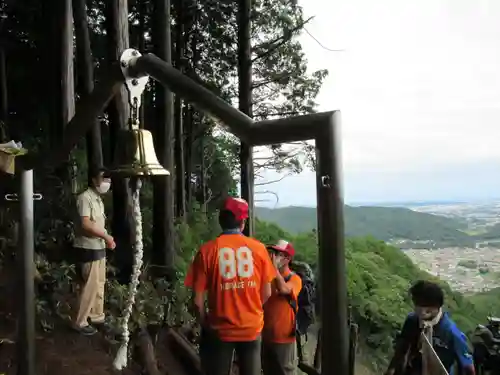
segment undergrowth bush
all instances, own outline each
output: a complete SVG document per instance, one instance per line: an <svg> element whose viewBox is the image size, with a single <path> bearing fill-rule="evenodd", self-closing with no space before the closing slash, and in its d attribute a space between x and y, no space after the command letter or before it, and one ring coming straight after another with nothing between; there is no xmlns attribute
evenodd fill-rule
<svg viewBox="0 0 500 375"><path fill-rule="evenodd" d="M169 282L163 278L152 278L150 270L155 265L147 263L147 258L143 268L132 314L129 324L130 331L151 325L170 326L178 326L186 324L192 324L194 320L189 311L190 301L190 294L183 284L188 265L201 244L219 234L220 230L215 216L203 213L195 206L189 219L185 221L180 221L176 226L176 255L175 260L176 270L175 281ZM41 279L36 307L38 319L41 327L47 331L53 330L59 320L69 322L76 308L78 280L74 265L64 262L50 262L45 255L37 255L35 263ZM123 314L128 296L128 286L119 284L114 276L117 272L116 268L108 262L107 269L107 279L105 297L105 306L108 322L112 332L120 333L122 322ZM50 247L44 245L43 250L47 251ZM146 221L144 228L150 227Z"/></svg>

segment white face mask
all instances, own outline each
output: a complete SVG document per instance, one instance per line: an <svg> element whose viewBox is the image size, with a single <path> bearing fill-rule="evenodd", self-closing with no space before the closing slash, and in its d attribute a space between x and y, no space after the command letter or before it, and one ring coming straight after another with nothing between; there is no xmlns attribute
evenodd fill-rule
<svg viewBox="0 0 500 375"><path fill-rule="evenodd" d="M427 307L415 306L415 313L418 315L420 319L425 320L431 320L439 313L439 309Z"/></svg>
<svg viewBox="0 0 500 375"><path fill-rule="evenodd" d="M109 191L111 184L109 181L102 181L100 185L96 187L96 190L101 194L105 194Z"/></svg>

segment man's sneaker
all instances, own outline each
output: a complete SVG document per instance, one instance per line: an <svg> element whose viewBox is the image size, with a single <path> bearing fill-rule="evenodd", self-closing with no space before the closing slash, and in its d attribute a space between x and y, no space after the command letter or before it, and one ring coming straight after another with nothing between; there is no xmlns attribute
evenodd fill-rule
<svg viewBox="0 0 500 375"><path fill-rule="evenodd" d="M99 321L92 321L89 317L88 321L89 325L91 325L96 328L105 332L107 332L111 330L109 323L106 319Z"/></svg>
<svg viewBox="0 0 500 375"><path fill-rule="evenodd" d="M86 336L90 336L96 334L97 332L96 328L90 325L86 325L88 326L79 327L75 327L76 330L81 334Z"/></svg>

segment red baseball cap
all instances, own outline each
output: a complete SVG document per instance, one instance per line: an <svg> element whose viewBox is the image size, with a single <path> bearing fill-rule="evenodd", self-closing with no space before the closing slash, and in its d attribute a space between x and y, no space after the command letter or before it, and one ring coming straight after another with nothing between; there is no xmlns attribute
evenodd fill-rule
<svg viewBox="0 0 500 375"><path fill-rule="evenodd" d="M284 253L292 257L295 255L295 250L292 244L287 241L283 240L279 240L277 244L275 245L269 246L267 247L276 251Z"/></svg>
<svg viewBox="0 0 500 375"><path fill-rule="evenodd" d="M249 208L248 204L244 199L232 197L227 197L224 203L223 209L232 212L235 217L238 221L247 219L249 216Z"/></svg>

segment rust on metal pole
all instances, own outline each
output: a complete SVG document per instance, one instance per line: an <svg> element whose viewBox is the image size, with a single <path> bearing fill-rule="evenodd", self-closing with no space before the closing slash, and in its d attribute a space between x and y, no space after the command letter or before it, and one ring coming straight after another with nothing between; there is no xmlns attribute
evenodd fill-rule
<svg viewBox="0 0 500 375"><path fill-rule="evenodd" d="M347 300L343 210L343 201L341 187L341 174L340 147L339 113L335 112L325 120L316 138L317 158L317 203L318 221L320 296L320 313L322 325L321 332L321 366L323 375L349 375L349 362L348 358L349 348L349 332L347 314L348 305Z"/></svg>

